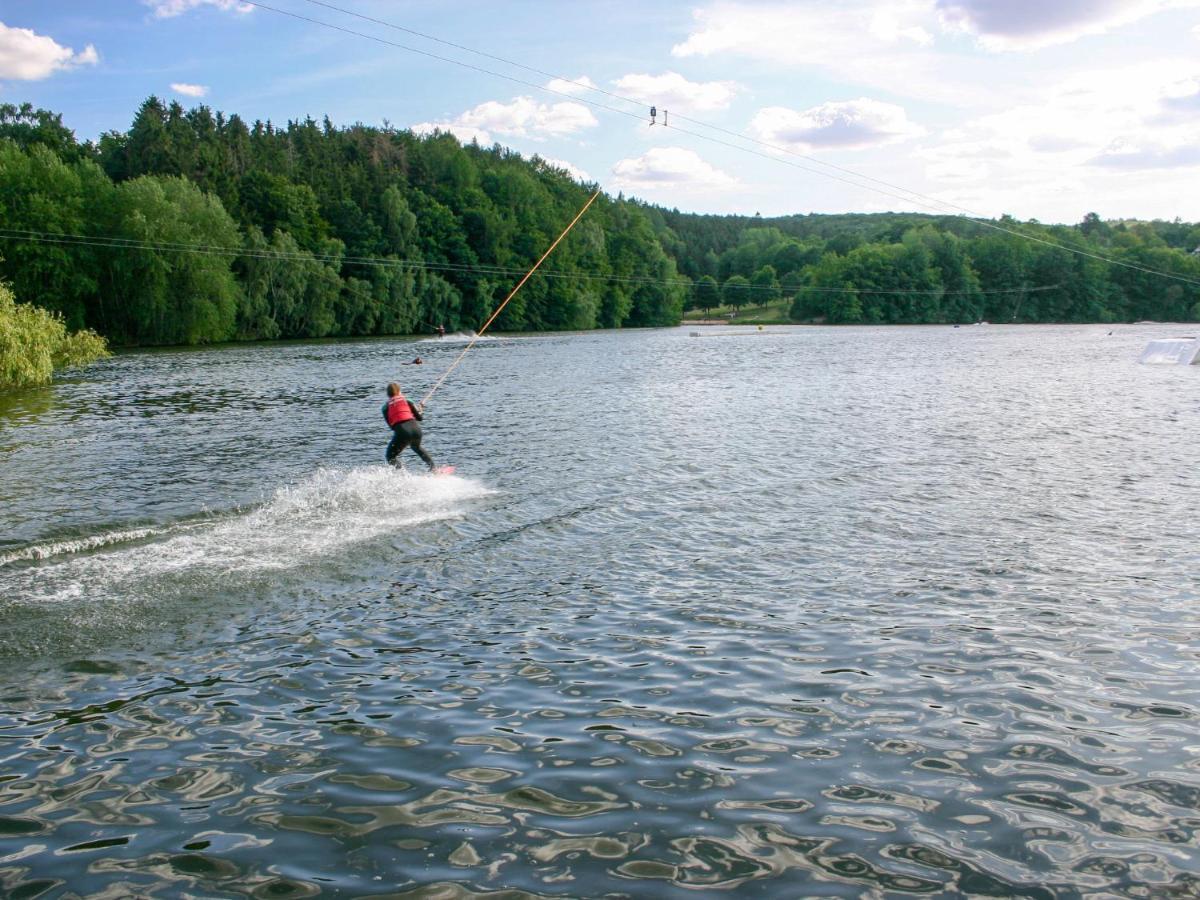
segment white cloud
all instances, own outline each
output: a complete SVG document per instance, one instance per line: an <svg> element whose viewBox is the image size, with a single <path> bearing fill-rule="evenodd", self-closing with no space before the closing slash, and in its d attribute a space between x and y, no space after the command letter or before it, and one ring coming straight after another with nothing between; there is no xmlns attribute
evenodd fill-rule
<svg viewBox="0 0 1200 900"><path fill-rule="evenodd" d="M1087 142L1071 135L1060 134L1038 134L1030 135L1027 142L1030 149L1039 153L1059 153L1082 149L1089 146Z"/></svg>
<svg viewBox="0 0 1200 900"><path fill-rule="evenodd" d="M1200 0L843 0L833 13L825 4L760 0L719 0L694 11L696 29L671 51L676 56L710 55L726 52L796 64L829 62L855 42L868 54L890 45L897 48L926 46L934 42L933 31L973 35L981 45L994 50L1031 49L1074 41L1084 36L1106 32L1168 9L1200 7Z"/></svg>
<svg viewBox="0 0 1200 900"><path fill-rule="evenodd" d="M1124 140L1116 143L1089 161L1090 165L1123 170L1151 170L1200 166L1200 147L1191 141L1172 145L1151 141L1136 141Z"/></svg>
<svg viewBox="0 0 1200 900"><path fill-rule="evenodd" d="M672 55L683 58L725 55L753 59L786 69L817 68L847 82L928 99L943 99L976 106L997 88L964 81L961 77L947 77L947 58L930 47L939 22L930 0L841 0L834 6L813 2L767 2L763 0L718 0L693 11L695 23L688 38L672 47Z"/></svg>
<svg viewBox="0 0 1200 900"><path fill-rule="evenodd" d="M466 144L476 140L480 145L488 146L495 142L491 134L483 130L474 127L459 125L451 121L444 121L440 122L425 122L412 125L410 130L415 134L422 135L427 135L439 132L453 134L461 143Z"/></svg>
<svg viewBox="0 0 1200 900"><path fill-rule="evenodd" d="M676 147L660 147L651 149L638 157L622 159L613 166L614 184L620 189L639 189L668 187L679 189L720 189L733 187L738 183L736 179L707 163L693 150Z"/></svg>
<svg viewBox="0 0 1200 900"><path fill-rule="evenodd" d="M555 168L564 170L573 178L578 181L584 182L588 182L592 181L587 172L564 160L548 157L541 157L542 161Z"/></svg>
<svg viewBox="0 0 1200 900"><path fill-rule="evenodd" d="M940 185L967 185L974 184L986 177L990 169L983 161L966 157L955 157L945 153L943 156L932 161L924 168L926 176Z"/></svg>
<svg viewBox="0 0 1200 900"><path fill-rule="evenodd" d="M620 92L669 110L708 111L724 109L729 106L740 86L729 81L693 82L675 72L669 71L659 75L630 73L614 81Z"/></svg>
<svg viewBox="0 0 1200 900"><path fill-rule="evenodd" d="M1191 0L1048 0L937 0L936 4L940 20L947 30L964 32L974 36L983 47L992 50L1028 50L1072 42L1084 36L1103 33L1171 7L1195 5Z"/></svg>
<svg viewBox="0 0 1200 900"><path fill-rule="evenodd" d="M1005 103L1013 92L1033 89L1013 79L1003 59L974 52L961 37L990 50L1014 50L1065 43L1090 34L1112 30L1162 10L1200 6L1200 0L839 0L833 5L812 0L708 0L693 11L694 22L686 38L673 46L672 54L679 58L725 56L752 59L790 70L817 69L840 81L928 101L942 101L970 108L990 108ZM1058 61L1044 57L1047 67Z"/></svg>
<svg viewBox="0 0 1200 900"><path fill-rule="evenodd" d="M572 80L554 78L544 86L555 93L577 96L586 93L589 89L593 90L599 87L588 76L584 75Z"/></svg>
<svg viewBox="0 0 1200 900"><path fill-rule="evenodd" d="M254 7L239 0L141 0L144 4L152 9L156 18L172 18L183 14L193 9L205 6L210 6L223 11L230 11L242 14L251 12Z"/></svg>
<svg viewBox="0 0 1200 900"><path fill-rule="evenodd" d="M71 48L60 45L50 37L37 34L29 29L9 27L0 22L0 77L18 80L40 80L60 71L80 65L95 65L99 58L94 46L89 44L78 54Z"/></svg>
<svg viewBox="0 0 1200 900"><path fill-rule="evenodd" d="M1167 87L1162 100L1165 120L1178 113L1192 115L1200 111L1200 77L1183 79Z"/></svg>
<svg viewBox="0 0 1200 900"><path fill-rule="evenodd" d="M962 130L1001 146L1009 146L1019 158L1027 151L1062 154L1064 162L1083 162L1122 141L1172 143L1171 136L1190 127L1195 117L1171 115L1177 110L1183 112L1200 86L1190 75L1197 67L1188 59L1165 59L1141 63L1109 66L1099 69L1078 71L1055 84L1047 85L1037 103L1021 105L968 123Z"/></svg>
<svg viewBox="0 0 1200 900"><path fill-rule="evenodd" d="M206 96L209 91L208 86L188 83L171 83L170 87L175 92L189 97L200 98Z"/></svg>
<svg viewBox="0 0 1200 900"><path fill-rule="evenodd" d="M595 117L585 105L569 101L551 104L539 103L529 97L518 97L509 103L487 101L449 121L419 123L411 129L417 133L428 133L437 130L453 133L462 141L478 140L482 144L492 144L494 135L542 140L551 137L564 137L599 124Z"/></svg>
<svg viewBox="0 0 1200 900"><path fill-rule="evenodd" d="M829 61L856 45L868 50L884 45L927 45L932 38L925 26L929 23L929 0L900 0L885 3L878 0L854 0L839 4L835 13L822 3L734 2L722 0L693 11L697 26L686 40L671 49L675 57L706 56L727 52L790 64Z"/></svg>
<svg viewBox="0 0 1200 900"><path fill-rule="evenodd" d="M768 143L805 150L819 148L860 149L894 143L922 134L924 130L910 121L902 107L866 98L851 101L826 103L800 112L783 107L770 107L760 110L749 124L751 133Z"/></svg>
<svg viewBox="0 0 1200 900"><path fill-rule="evenodd" d="M1200 106L1200 82L1195 80L1196 63L1184 58L1086 69L1044 86L1037 102L1017 104L1000 112L978 117L943 133L937 144L917 150L915 158L924 162L925 191L987 215L1008 212L1056 221L1070 221L1102 203L1115 214L1153 209L1155 214L1188 215L1191 196L1170 179L1153 176L1156 171L1200 166L1200 122L1183 107L1190 101Z"/></svg>

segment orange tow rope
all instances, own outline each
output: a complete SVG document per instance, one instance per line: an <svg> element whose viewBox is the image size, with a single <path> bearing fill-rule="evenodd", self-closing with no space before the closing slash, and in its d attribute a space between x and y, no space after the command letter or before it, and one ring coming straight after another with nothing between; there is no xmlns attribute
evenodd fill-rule
<svg viewBox="0 0 1200 900"><path fill-rule="evenodd" d="M505 307L575 225L601 193L599 188L588 200L572 220L527 273L521 279L453 362L435 383L419 403L423 406L441 386L450 374L459 364Z"/></svg>

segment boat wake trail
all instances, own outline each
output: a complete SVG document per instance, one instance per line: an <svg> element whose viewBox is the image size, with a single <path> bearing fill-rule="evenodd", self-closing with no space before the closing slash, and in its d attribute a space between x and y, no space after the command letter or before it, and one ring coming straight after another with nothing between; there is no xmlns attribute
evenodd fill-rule
<svg viewBox="0 0 1200 900"><path fill-rule="evenodd" d="M494 492L475 481L457 476L412 476L380 465L345 470L323 469L302 481L279 488L262 504L219 517L156 528L134 528L19 548L0 556L0 624L20 628L18 620L32 612L58 610L69 617L121 619L121 613L202 600L216 596L241 595L285 584L290 570L309 574L312 567L351 575L364 547L393 538L420 539L413 527L463 516L472 501ZM380 555L378 548L370 547L373 559Z"/></svg>
<svg viewBox="0 0 1200 900"><path fill-rule="evenodd" d="M443 336L433 336L419 339L413 343L453 344L458 343L466 343L474 340L478 343L490 343L498 339L489 335L479 335L473 331L468 330L451 333L447 333Z"/></svg>
<svg viewBox="0 0 1200 900"><path fill-rule="evenodd" d="M0 568L21 562L37 561L94 550L115 545L126 544L164 535L191 527L196 527L181 524L169 527L147 527L110 531L82 537L29 545L10 552L0 553Z"/></svg>

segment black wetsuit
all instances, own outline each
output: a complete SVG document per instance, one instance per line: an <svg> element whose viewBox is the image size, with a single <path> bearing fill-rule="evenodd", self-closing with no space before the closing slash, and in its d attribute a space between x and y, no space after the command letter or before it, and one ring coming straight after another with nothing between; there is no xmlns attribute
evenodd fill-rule
<svg viewBox="0 0 1200 900"><path fill-rule="evenodd" d="M414 418L399 422L392 426L393 434L386 451L386 461L393 466L400 467L399 455L405 448L410 447L418 454L431 470L435 469L435 464L431 456L421 447L422 431L419 421L423 418L416 406L409 401L409 406L413 414ZM387 402L383 406L383 412L386 422Z"/></svg>

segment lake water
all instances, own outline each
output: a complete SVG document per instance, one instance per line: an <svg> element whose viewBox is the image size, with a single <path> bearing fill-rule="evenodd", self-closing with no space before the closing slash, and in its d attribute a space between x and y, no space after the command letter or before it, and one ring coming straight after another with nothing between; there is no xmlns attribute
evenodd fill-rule
<svg viewBox="0 0 1200 900"><path fill-rule="evenodd" d="M0 888L4 896L628 896L632 897L933 895L1162 897L1200 895L1200 487L1200 367L1137 365L1148 339L1190 333L1182 326L987 327L661 331L505 338L481 342L438 394L427 413L425 446L458 474L430 478L411 454L406 476L383 467L382 386L394 377L419 396L461 348L460 342L352 341L123 354L55 385L0 397Z"/></svg>

